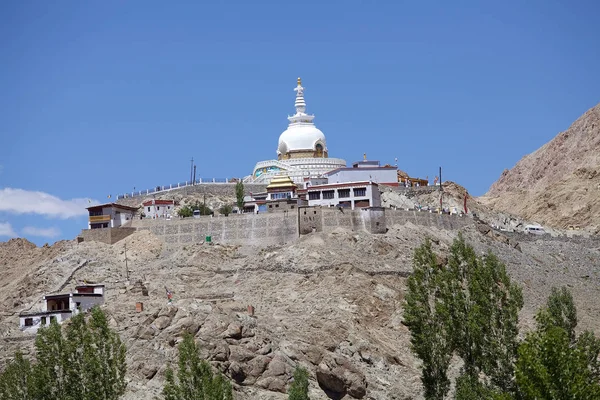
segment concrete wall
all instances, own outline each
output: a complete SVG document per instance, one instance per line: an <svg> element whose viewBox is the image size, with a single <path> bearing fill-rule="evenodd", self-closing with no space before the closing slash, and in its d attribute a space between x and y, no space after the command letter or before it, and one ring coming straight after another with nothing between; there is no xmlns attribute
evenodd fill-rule
<svg viewBox="0 0 600 400"><path fill-rule="evenodd" d="M410 222L416 225L437 227L441 229L456 230L473 223L472 218L426 212L393 210L376 207L362 209L341 211L337 208L300 206L297 210L276 213L231 215L227 217L208 217L177 219L133 220L133 227L139 230L148 230L163 240L167 247L204 242L207 235L213 242L262 246L288 243L295 240L301 235L316 232L331 232L340 227L353 231L364 231L372 233L385 233L390 226Z"/></svg>
<svg viewBox="0 0 600 400"><path fill-rule="evenodd" d="M130 227L121 227L117 228L109 228L89 229L85 229L81 231L79 237L83 238L83 241L97 241L102 242L108 244L113 244L119 241L132 234L137 229Z"/></svg>
<svg viewBox="0 0 600 400"><path fill-rule="evenodd" d="M211 241L223 243L239 243L262 246L276 244L283 244L295 240L298 236L298 219L296 213L292 211L268 214L232 214L227 217L215 217L203 216L199 218L189 218L165 220L161 219L155 220L134 220L132 226L140 230L148 230L163 239L166 245L182 245L203 242L207 236L211 236Z"/></svg>
<svg viewBox="0 0 600 400"><path fill-rule="evenodd" d="M398 183L397 172L395 168L388 169L363 167L360 168L353 168L341 169L327 174L325 175L329 178L328 183L339 183L363 181L371 181L377 183Z"/></svg>
<svg viewBox="0 0 600 400"><path fill-rule="evenodd" d="M79 306L79 311L83 312L88 310L95 306L95 305L99 305L104 304L104 296L87 296L75 294L72 294L73 309L78 310L76 303L80 303Z"/></svg>

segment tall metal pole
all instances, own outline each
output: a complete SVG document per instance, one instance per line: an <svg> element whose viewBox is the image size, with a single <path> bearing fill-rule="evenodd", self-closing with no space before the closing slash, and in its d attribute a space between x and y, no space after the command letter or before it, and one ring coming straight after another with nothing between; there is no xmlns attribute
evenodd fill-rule
<svg viewBox="0 0 600 400"><path fill-rule="evenodd" d="M439 169L439 173L440 189L440 212L443 212L443 196L442 177L442 169L440 165Z"/></svg>
<svg viewBox="0 0 600 400"><path fill-rule="evenodd" d="M196 165L194 165L193 170L193 183L195 186L196 180Z"/></svg>
<svg viewBox="0 0 600 400"><path fill-rule="evenodd" d="M125 261L126 267L126 277L128 281L129 279L128 262L126 250L126 244L124 244Z"/></svg>
<svg viewBox="0 0 600 400"><path fill-rule="evenodd" d="M193 176L193 158L192 156L191 162L190 177L190 182L192 182Z"/></svg>

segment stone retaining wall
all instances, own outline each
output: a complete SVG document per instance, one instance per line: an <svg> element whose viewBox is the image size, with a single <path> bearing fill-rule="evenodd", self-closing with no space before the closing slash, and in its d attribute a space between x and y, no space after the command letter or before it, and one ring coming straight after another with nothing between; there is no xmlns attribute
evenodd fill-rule
<svg viewBox="0 0 600 400"><path fill-rule="evenodd" d="M162 239L167 246L197 243L205 241L207 236L211 236L212 241L221 243L240 244L263 246L277 244L282 244L298 239L298 219L296 213L282 213L258 214L232 214L227 217L213 217L205 216L198 218L191 218L164 220L160 219L156 220L152 219L134 220L132 226L140 230L148 230Z"/></svg>
<svg viewBox="0 0 600 400"><path fill-rule="evenodd" d="M331 232L340 227L348 230L375 233L386 233L387 227L397 224L403 225L409 222L418 225L437 227L441 229L456 230L473 223L471 218L415 211L390 210L377 207L356 210L352 210L324 207L300 207L296 210L263 214L233 214L227 217L207 217L164 220L160 219L132 220L132 227L142 230L148 230L162 239L167 246L181 245L204 242L208 235L213 242L263 246L284 244L296 240L300 235L315 232Z"/></svg>
<svg viewBox="0 0 600 400"><path fill-rule="evenodd" d="M109 228L89 229L85 229L81 231L79 237L83 238L83 241L97 241L102 242L108 244L113 244L121 240L135 232L136 229L131 227L120 227L116 228Z"/></svg>

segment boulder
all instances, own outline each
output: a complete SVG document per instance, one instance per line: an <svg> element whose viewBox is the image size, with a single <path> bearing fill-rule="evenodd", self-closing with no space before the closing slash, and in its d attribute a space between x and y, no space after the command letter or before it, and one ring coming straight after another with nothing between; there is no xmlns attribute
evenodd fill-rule
<svg viewBox="0 0 600 400"><path fill-rule="evenodd" d="M236 322L231 322L225 332L223 333L222 337L227 338L235 339L238 340L242 338L242 333L243 327L240 323Z"/></svg>
<svg viewBox="0 0 600 400"><path fill-rule="evenodd" d="M316 373L317 381L322 389L340 398L346 395L359 399L366 395L367 384L365 376L357 369L353 366L347 358L341 356L328 354L318 366Z"/></svg>

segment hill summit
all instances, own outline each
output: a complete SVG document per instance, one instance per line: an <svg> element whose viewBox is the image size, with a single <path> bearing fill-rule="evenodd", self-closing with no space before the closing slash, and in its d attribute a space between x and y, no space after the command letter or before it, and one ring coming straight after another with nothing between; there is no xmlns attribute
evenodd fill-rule
<svg viewBox="0 0 600 400"><path fill-rule="evenodd" d="M497 211L510 212L528 220L532 220L556 228L567 228L571 226L587 227L597 231L600 218L600 103L589 110L578 119L565 131L560 133L553 139L534 152L524 157L510 170L505 170L484 196L480 200Z"/></svg>

